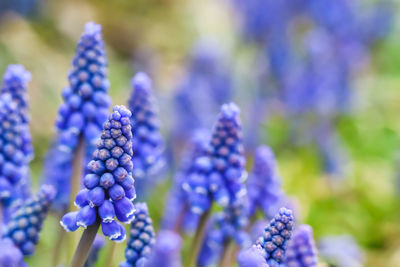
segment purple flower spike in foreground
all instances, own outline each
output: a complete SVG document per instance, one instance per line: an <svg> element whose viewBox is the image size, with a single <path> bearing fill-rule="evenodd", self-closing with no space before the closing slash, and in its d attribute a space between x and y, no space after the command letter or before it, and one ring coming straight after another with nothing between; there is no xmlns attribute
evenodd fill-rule
<svg viewBox="0 0 400 267"><path fill-rule="evenodd" d="M78 193L75 199L75 205L81 209L77 212L72 212L65 214L61 221L61 225L68 231L74 231L79 227L86 228L97 221L101 221L102 230L104 235L117 242L124 240L126 235L125 229L117 220L124 223L130 223L134 218L135 209L132 201L136 196L132 171L133 166L132 161L132 135L130 122L131 112L123 106L114 106L113 111L108 120L104 125L104 129L93 156L93 160L88 163L88 172L83 181L85 188Z"/></svg>
<svg viewBox="0 0 400 267"><path fill-rule="evenodd" d="M307 225L300 225L294 232L292 237L288 244L285 257L285 263L287 267L316 267L318 262L316 246L313 237L313 232L311 227Z"/></svg>
<svg viewBox="0 0 400 267"><path fill-rule="evenodd" d="M147 205L144 203L139 203L135 205L136 209L135 216L135 220L131 224L130 236L127 245L125 252L126 261L120 264L120 267L139 267L143 265L147 260L149 256L155 241L155 235L151 219L149 215Z"/></svg>
<svg viewBox="0 0 400 267"><path fill-rule="evenodd" d="M65 102L59 108L56 124L59 134L59 143L66 149L74 150L78 142L79 137L83 135L85 140L90 143L95 142L100 134L103 124L106 120L109 113L108 109L111 103L111 99L108 94L109 86L109 82L107 78L107 61L104 43L102 39L102 31L101 26L92 22L85 24L85 29L78 43L75 56L72 62L72 66L68 76L69 86L63 89L62 95Z"/></svg>
<svg viewBox="0 0 400 267"><path fill-rule="evenodd" d="M241 251L238 256L238 261L239 267L269 267L264 257L262 252L259 248L255 247L251 247L251 248Z"/></svg>
<svg viewBox="0 0 400 267"><path fill-rule="evenodd" d="M10 221L6 227L4 237L11 239L13 242L21 251L25 256L29 256L34 253L35 247L39 240L39 233L42 227L43 222L47 215L50 206L55 196L55 191L53 187L48 185L41 186L40 192L28 200L19 207L17 211L13 213Z"/></svg>
<svg viewBox="0 0 400 267"><path fill-rule="evenodd" d="M157 267L161 266L166 267L182 267L180 252L181 253L182 240L179 235L174 232L165 230L159 232L153 250L147 263L145 266L148 267Z"/></svg>
<svg viewBox="0 0 400 267"><path fill-rule="evenodd" d="M285 208L281 208L278 214L271 220L269 225L265 228L263 236L260 237L256 244L256 247L262 250L265 258L270 267L283 266L284 262L285 253L287 245L288 240L290 240L294 226L294 219L292 213L292 211Z"/></svg>
<svg viewBox="0 0 400 267"><path fill-rule="evenodd" d="M133 89L132 95L129 100L129 108L132 113L131 119L133 136L132 143L133 154L136 156L133 158L134 170L134 176L136 180L136 186L138 192L145 193L158 182L153 180L157 178L156 175L165 164L163 156L164 143L163 138L160 132L160 123L155 108L152 89L152 80L144 73L139 71L133 78L131 82Z"/></svg>
<svg viewBox="0 0 400 267"><path fill-rule="evenodd" d="M23 261L23 255L19 249L19 248L15 246L12 240L8 238L7 238L0 240L0 266L24 267L28 267L27 266Z"/></svg>
<svg viewBox="0 0 400 267"><path fill-rule="evenodd" d="M276 160L273 151L267 146L261 146L256 149L254 160L254 165L248 179L247 188L250 205L250 215L254 214L258 208L263 212L266 217L271 218L278 212L279 208L278 206L285 196L281 188L281 179L278 173Z"/></svg>

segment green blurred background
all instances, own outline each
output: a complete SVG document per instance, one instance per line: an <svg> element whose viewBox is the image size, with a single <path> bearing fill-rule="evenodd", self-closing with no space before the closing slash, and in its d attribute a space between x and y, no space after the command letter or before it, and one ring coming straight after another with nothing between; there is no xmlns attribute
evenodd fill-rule
<svg viewBox="0 0 400 267"><path fill-rule="evenodd" d="M168 99L182 75L185 58L196 40L206 37L218 39L227 51L234 51L238 25L233 16L233 11L226 1L206 0L139 0L135 1L121 0L108 1L104 0L63 0L43 1L37 15L27 19L11 13L2 14L0 18L0 73L4 72L7 65L13 63L24 64L33 76L29 89L32 121L31 128L34 140L35 158L31 165L35 188L40 178L43 157L54 134L53 126L58 106L61 102L61 89L67 85L67 74L77 41L87 21L94 21L102 25L109 59L109 75L113 104L126 104L130 90L129 78L141 67L140 61L150 65L151 75L155 82L156 91L162 100ZM400 125L397 120L400 113L400 48L399 21L395 17L395 24L389 37L373 49L370 66L357 76L355 84L355 102L349 115L341 117L338 123L340 136L346 147L349 157L346 167L348 178L343 183L333 184L327 179L321 179L320 163L313 147L292 148L285 146L285 133L288 125L281 117L273 117L266 124L263 132L268 138L268 143L276 152L285 192L297 198L300 208L301 221L313 226L316 240L323 235L349 233L356 238L366 255L366 266L400 266L400 185L398 164L400 160ZM29 266L50 266L52 249L59 226L54 216L46 221L43 234L34 257L27 260ZM167 185L161 185L157 189L157 197L149 200L150 211L157 228L162 212ZM118 254L115 258L115 267L123 258L124 243L118 245ZM168 126L169 116L162 116L163 124ZM159 101L161 111L169 109L162 104L168 101ZM101 258L105 258L106 250L102 250Z"/></svg>

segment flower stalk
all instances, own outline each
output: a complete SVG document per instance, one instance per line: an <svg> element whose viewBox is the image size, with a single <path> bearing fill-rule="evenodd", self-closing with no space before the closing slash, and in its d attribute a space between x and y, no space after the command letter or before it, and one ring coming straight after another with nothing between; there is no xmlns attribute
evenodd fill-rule
<svg viewBox="0 0 400 267"><path fill-rule="evenodd" d="M95 223L87 227L84 231L78 245L71 262L69 266L72 267L83 267L88 257L90 250L95 238L99 228L100 224L101 223L97 220Z"/></svg>

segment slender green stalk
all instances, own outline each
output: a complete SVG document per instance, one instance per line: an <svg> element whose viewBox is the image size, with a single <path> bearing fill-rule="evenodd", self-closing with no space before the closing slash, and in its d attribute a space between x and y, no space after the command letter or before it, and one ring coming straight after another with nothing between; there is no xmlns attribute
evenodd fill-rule
<svg viewBox="0 0 400 267"><path fill-rule="evenodd" d="M105 267L113 266L113 260L115 252L116 246L117 244L115 242L111 242L111 243L108 249L107 254L102 266Z"/></svg>
<svg viewBox="0 0 400 267"><path fill-rule="evenodd" d="M237 248L235 242L232 242L234 241L230 239L229 241L225 243L221 257L219 262L218 267L230 267L232 266L232 262L235 258L235 255L237 251Z"/></svg>
<svg viewBox="0 0 400 267"><path fill-rule="evenodd" d="M72 260L69 266L72 267L83 267L87 259L92 245L99 228L101 222L97 221L86 229L85 229L79 242Z"/></svg>
<svg viewBox="0 0 400 267"><path fill-rule="evenodd" d="M201 244L202 245L206 228L207 223L209 218L211 214L211 209L209 209L202 215L199 221L198 228L197 226L196 232L189 251L189 255L186 261L184 266L187 267L196 267L196 263Z"/></svg>
<svg viewBox="0 0 400 267"><path fill-rule="evenodd" d="M58 227L58 231L57 238L55 243L53 256L52 259L52 266L58 266L63 250L61 249L64 242L64 238L66 234L66 232L62 227ZM61 220L62 214L58 214L57 217L58 218ZM67 212L63 212L63 214L65 213Z"/></svg>
<svg viewBox="0 0 400 267"><path fill-rule="evenodd" d="M81 184L83 172L83 168L85 148L85 143L83 138L82 135L79 139L78 144L74 152L73 164L73 168L71 180L71 190L70 194L71 196L69 204L69 211L72 211L74 207L74 199L77 194L81 188Z"/></svg>

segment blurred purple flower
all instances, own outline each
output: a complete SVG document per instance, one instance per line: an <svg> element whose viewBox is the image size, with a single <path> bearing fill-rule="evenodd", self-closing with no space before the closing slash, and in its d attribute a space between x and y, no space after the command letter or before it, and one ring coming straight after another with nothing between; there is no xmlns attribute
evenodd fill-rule
<svg viewBox="0 0 400 267"><path fill-rule="evenodd" d="M315 242L313 238L313 232L311 226L305 225L300 225L294 231L291 239L288 244L285 256L285 264L289 267L316 267L318 262L317 253Z"/></svg>

